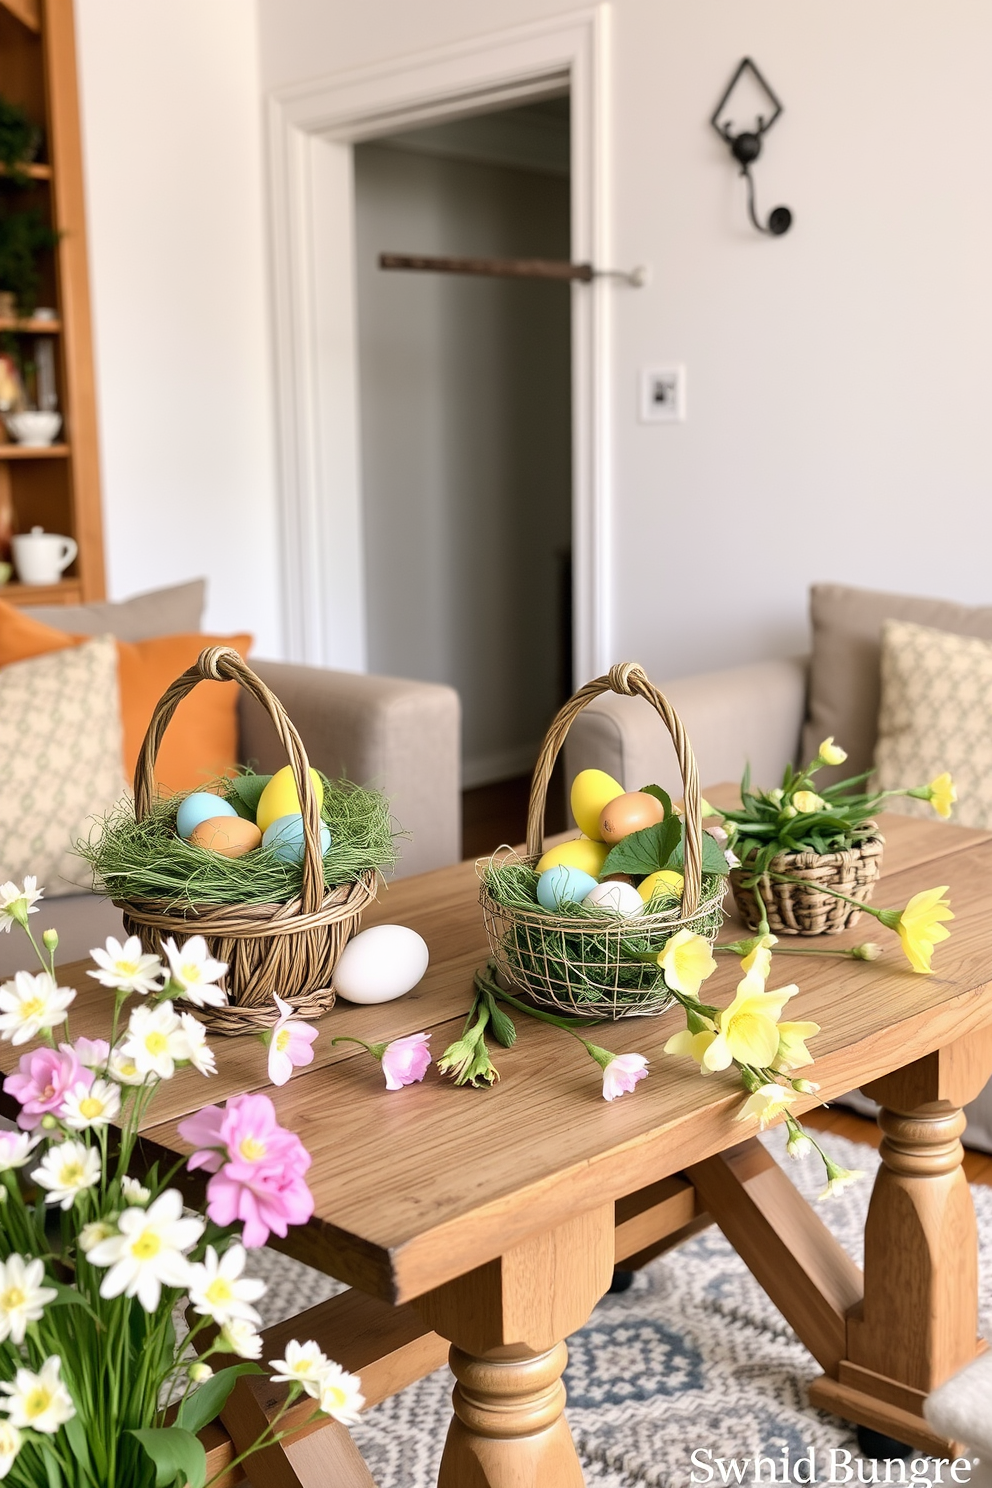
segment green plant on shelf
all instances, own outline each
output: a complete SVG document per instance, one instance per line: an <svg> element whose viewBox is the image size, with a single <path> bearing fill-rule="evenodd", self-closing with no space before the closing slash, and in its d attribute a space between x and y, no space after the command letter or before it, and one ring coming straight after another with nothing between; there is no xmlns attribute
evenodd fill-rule
<svg viewBox="0 0 992 1488"><path fill-rule="evenodd" d="M6 170L9 179L20 185L28 184L30 177L23 167L36 156L41 138L41 131L31 120L23 109L0 94L0 163Z"/></svg>
<svg viewBox="0 0 992 1488"><path fill-rule="evenodd" d="M41 279L41 261L43 256L57 245L60 235L46 222L38 208L15 210L4 204L0 209L0 290L13 293L20 317L29 318L37 305Z"/></svg>

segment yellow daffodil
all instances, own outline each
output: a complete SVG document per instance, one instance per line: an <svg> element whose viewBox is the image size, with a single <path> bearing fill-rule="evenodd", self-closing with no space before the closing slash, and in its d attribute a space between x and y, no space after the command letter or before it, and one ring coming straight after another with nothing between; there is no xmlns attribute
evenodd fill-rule
<svg viewBox="0 0 992 1488"><path fill-rule="evenodd" d="M820 745L818 751L818 759L824 765L837 766L845 762L848 756L846 751L834 744L833 736L828 736Z"/></svg>
<svg viewBox="0 0 992 1488"><path fill-rule="evenodd" d="M802 790L796 792L792 798L796 811L804 813L810 813L828 809L827 804L822 797L811 791Z"/></svg>
<svg viewBox="0 0 992 1488"><path fill-rule="evenodd" d="M703 1054L705 1066L711 1070L726 1069L733 1061L761 1068L768 1067L777 1054L779 1043L778 1022L785 1004L799 990L794 984L771 992L764 991L761 981L751 972L739 983L734 1000L728 1008L716 1014L717 1036Z"/></svg>
<svg viewBox="0 0 992 1488"><path fill-rule="evenodd" d="M771 1067L782 1072L789 1072L813 1064L813 1059L805 1045L805 1040L820 1032L820 1025L811 1021L778 1023L779 1044L777 1053Z"/></svg>
<svg viewBox="0 0 992 1488"><path fill-rule="evenodd" d="M929 799L934 809L939 816L945 819L951 818L953 804L957 799L957 792L949 772L944 772L928 783Z"/></svg>
<svg viewBox="0 0 992 1488"><path fill-rule="evenodd" d="M796 1092L789 1087L772 1082L759 1086L751 1095L734 1119L738 1120L757 1118L760 1130L764 1130L775 1118L787 1110L797 1097Z"/></svg>
<svg viewBox="0 0 992 1488"><path fill-rule="evenodd" d="M767 981L771 966L771 948L778 943L778 937L771 934L766 934L756 938L751 950L744 957L741 962L742 969L747 974L754 972L763 982Z"/></svg>
<svg viewBox="0 0 992 1488"><path fill-rule="evenodd" d="M701 1073L707 1074L711 1072L704 1064L703 1059L706 1051L717 1036L715 1030L704 1030L694 1033L687 1029L673 1035L663 1048L666 1054L688 1057L699 1063Z"/></svg>
<svg viewBox="0 0 992 1488"><path fill-rule="evenodd" d="M947 891L947 885L915 894L902 911L890 910L876 911L877 916L884 924L898 933L905 953L914 971L921 973L931 973L931 959L935 945L948 938L950 933L941 922L954 917L947 900L943 898Z"/></svg>
<svg viewBox="0 0 992 1488"><path fill-rule="evenodd" d="M716 969L716 962L709 942L703 937L684 928L668 940L657 961L664 973L665 981L672 990L693 998L698 998L700 986Z"/></svg>

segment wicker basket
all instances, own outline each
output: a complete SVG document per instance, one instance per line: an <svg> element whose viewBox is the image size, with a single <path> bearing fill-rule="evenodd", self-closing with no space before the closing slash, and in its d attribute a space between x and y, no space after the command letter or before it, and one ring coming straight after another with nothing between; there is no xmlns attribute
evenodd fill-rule
<svg viewBox="0 0 992 1488"><path fill-rule="evenodd" d="M320 815L303 743L280 702L232 648L209 648L170 686L158 702L141 749L134 776L135 814L139 822L148 812L155 796L154 767L162 737L179 703L203 680L234 680L267 710L289 759L302 808L305 842L301 894L287 903L242 906L228 905L180 910L155 901L113 901L122 909L127 933L139 936L146 951L161 956L164 938L203 934L213 957L229 963L223 985L229 998L227 1007L199 1009L197 1015L217 1033L232 1035L263 1030L276 1022L275 992L306 1017L320 1016L332 1007L336 996L329 986L333 968L344 946L358 927L363 909L376 896L376 873L367 871L357 881L328 889L325 885L319 833Z"/></svg>
<svg viewBox="0 0 992 1488"><path fill-rule="evenodd" d="M783 853L775 857L758 883L770 931L776 934L811 936L838 933L857 924L861 917L861 910L821 890L820 885L829 884L851 898L867 903L871 899L876 881L880 875L884 839L877 833L851 849L823 854L811 850ZM748 929L757 932L762 918L754 888L743 886L748 875L746 862L730 874L735 901L740 915ZM784 874L803 882L777 882L770 874Z"/></svg>
<svg viewBox="0 0 992 1488"><path fill-rule="evenodd" d="M552 916L536 908L532 913L502 904L490 892L484 875L492 859L479 860L478 868L483 881L480 897L492 954L506 983L525 991L536 1003L568 1014L597 1019L661 1013L673 1000L659 969L636 958L632 950L660 952L669 938L684 927L714 939L723 918L724 881L718 893L701 902L702 858L700 791L696 762L678 714L635 663L624 663L579 690L561 709L547 733L534 773L529 804L526 857L514 860L533 868L542 854L544 818L548 786L558 754L574 718L594 698L609 690L624 696L640 696L653 705L670 731L677 753L684 790L686 831L683 897L681 903L662 912L623 921L573 916Z"/></svg>

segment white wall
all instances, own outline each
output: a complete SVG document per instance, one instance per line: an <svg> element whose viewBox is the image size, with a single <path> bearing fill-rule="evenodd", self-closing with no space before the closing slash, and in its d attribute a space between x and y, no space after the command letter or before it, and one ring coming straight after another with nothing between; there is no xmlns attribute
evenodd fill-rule
<svg viewBox="0 0 992 1488"><path fill-rule="evenodd" d="M987 601L992 512L992 446L986 433L992 393L992 305L986 284L992 234L982 99L992 42L992 9L978 0L732 0L615 0L612 57L611 178L616 262L652 264L653 284L638 294L618 289L612 367L615 398L615 653L641 659L658 678L797 648L805 642L805 590L822 578ZM259 0L261 88L269 89L438 46L563 10L550 0L446 0ZM757 236L745 219L743 185L706 120L743 54L753 54L787 105L755 171L761 212L783 202L795 212L794 231L778 241ZM689 418L684 427L642 426L636 422L637 368L670 359L688 364Z"/></svg>
<svg viewBox="0 0 992 1488"><path fill-rule="evenodd" d="M111 598L206 573L209 580L208 627L221 632L250 629L259 655L281 654L264 239L263 185L256 15L250 0L76 0L106 538Z"/></svg>

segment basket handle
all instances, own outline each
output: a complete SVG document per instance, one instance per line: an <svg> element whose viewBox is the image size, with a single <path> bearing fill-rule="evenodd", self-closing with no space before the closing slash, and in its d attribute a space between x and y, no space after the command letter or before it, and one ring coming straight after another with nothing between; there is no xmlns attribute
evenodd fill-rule
<svg viewBox="0 0 992 1488"><path fill-rule="evenodd" d="M141 747L134 773L135 818L139 822L148 814L155 796L154 768L163 736L179 704L203 680L234 681L259 702L271 718L280 741L288 756L301 806L304 828L304 847L301 901L301 912L305 915L316 913L323 902L325 893L323 861L320 849L320 814L312 782L308 757L299 734L279 700L252 670L236 650L226 647L211 647L203 650L195 663L173 682L158 701Z"/></svg>
<svg viewBox="0 0 992 1488"><path fill-rule="evenodd" d="M543 850L543 834L547 792L555 762L572 722L593 699L609 690L623 696L640 696L653 705L668 729L676 750L683 785L685 808L685 841L682 907L683 915L694 914L701 896L702 858L701 797L696 761L680 718L666 698L650 681L637 663L617 663L607 674L587 683L566 702L555 717L545 737L532 779L527 828L527 854L538 857Z"/></svg>

